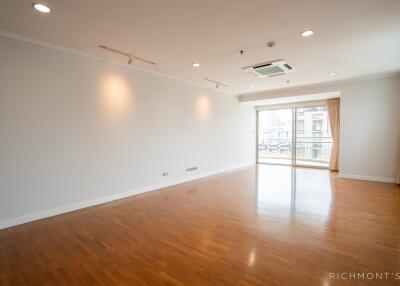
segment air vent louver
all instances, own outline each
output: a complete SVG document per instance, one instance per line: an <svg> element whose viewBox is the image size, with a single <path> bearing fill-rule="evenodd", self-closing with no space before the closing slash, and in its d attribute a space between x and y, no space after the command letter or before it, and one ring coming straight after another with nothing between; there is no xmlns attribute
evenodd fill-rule
<svg viewBox="0 0 400 286"><path fill-rule="evenodd" d="M294 71L292 67L289 65L283 60L276 60L278 61L273 61L265 63L247 67L243 68L244 71L247 72L251 73L255 75L260 78L275 76L285 74Z"/></svg>

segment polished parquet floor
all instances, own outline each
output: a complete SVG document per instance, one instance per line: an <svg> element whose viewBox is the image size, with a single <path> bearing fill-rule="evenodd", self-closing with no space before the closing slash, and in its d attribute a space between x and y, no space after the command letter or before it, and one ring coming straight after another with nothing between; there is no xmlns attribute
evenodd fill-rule
<svg viewBox="0 0 400 286"><path fill-rule="evenodd" d="M400 274L400 188L393 184L341 179L325 170L286 167L282 166L258 165L221 175L152 192L6 229L0 231L0 285L244 285L323 285L399 285ZM350 279L350 273L365 273L365 279ZM335 278L329 273L342 274L342 279ZM390 273L381 279L380 273Z"/></svg>

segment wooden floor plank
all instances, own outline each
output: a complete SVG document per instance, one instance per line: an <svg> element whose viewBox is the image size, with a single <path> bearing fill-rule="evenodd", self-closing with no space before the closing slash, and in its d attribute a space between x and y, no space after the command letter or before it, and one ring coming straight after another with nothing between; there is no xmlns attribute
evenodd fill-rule
<svg viewBox="0 0 400 286"><path fill-rule="evenodd" d="M354 272L400 272L400 188L393 184L341 179L325 170L286 167L282 166L260 165L136 196L6 229L0 231L0 285L224 285L398 285L400 281L394 278L367 280L329 279L329 273Z"/></svg>

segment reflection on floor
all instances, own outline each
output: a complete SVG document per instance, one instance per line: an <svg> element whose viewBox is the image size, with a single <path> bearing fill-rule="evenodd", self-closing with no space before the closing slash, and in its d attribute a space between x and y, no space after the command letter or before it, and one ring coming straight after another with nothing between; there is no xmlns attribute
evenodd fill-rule
<svg viewBox="0 0 400 286"><path fill-rule="evenodd" d="M315 224L320 223L324 223L328 220L331 205L332 193L330 175L327 170L319 170L303 168L292 168L285 166L276 166L260 165L258 169L257 202L257 212L265 216L271 215L275 217L280 216L280 219L294 219Z"/></svg>
<svg viewBox="0 0 400 286"><path fill-rule="evenodd" d="M265 158L264 156L264 158L260 156L259 158L259 162L261 163L274 164L287 165L291 165L292 161L291 158ZM328 167L328 162L320 162L308 160L303 160L297 159L296 162L297 165L307 166L314 167Z"/></svg>
<svg viewBox="0 0 400 286"><path fill-rule="evenodd" d="M348 273L395 273L400 271L400 188L393 184L341 179L325 170L297 168L259 164L260 165L85 209L7 229L0 231L0 285L212 285L308 285L398 285L399 281L393 275L386 278L351 280ZM331 274L345 273L345 279L332 278Z"/></svg>

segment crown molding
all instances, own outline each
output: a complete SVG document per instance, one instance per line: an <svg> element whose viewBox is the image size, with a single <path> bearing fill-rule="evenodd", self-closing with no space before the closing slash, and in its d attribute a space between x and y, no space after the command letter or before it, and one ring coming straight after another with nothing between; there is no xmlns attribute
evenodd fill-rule
<svg viewBox="0 0 400 286"><path fill-rule="evenodd" d="M105 63L116 65L123 67L127 69L131 69L153 75L166 78L198 87L227 95L235 95L235 94L220 90L216 90L213 88L209 87L187 80L176 77L163 73L154 71L144 68L131 65L128 66L119 62L107 59L90 53L84 52L80 50L71 48L57 44L33 38L23 35L6 31L4 30L0 30L0 36L22 41L41 46L58 50L63 52L72 54L83 57L89 58L93 60Z"/></svg>

